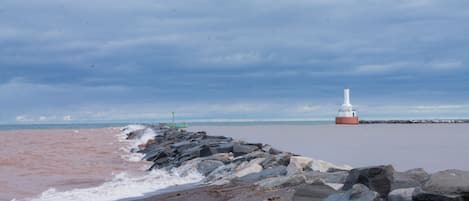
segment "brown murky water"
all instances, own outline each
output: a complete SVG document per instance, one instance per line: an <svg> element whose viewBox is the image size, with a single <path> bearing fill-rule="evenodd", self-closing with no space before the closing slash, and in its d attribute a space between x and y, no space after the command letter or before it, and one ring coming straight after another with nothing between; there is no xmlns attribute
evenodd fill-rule
<svg viewBox="0 0 469 201"><path fill-rule="evenodd" d="M113 174L127 170L142 168L142 164L133 162L129 162L121 157L126 152L120 149L127 142L119 142L117 135L121 131L117 128L100 128L98 129L80 129L76 130L70 129L28 130L0 131L0 200L10 200L14 198L18 199L36 196L42 192L52 187L60 190L64 190L94 186L112 178Z"/></svg>

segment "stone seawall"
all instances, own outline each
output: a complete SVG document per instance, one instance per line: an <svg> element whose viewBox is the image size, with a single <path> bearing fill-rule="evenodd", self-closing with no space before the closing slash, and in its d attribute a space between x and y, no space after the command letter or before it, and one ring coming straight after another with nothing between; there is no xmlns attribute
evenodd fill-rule
<svg viewBox="0 0 469 201"><path fill-rule="evenodd" d="M385 165L355 168L344 166L338 166L327 162L306 157L286 151L279 150L267 144L242 141L223 136L211 136L204 132L190 132L180 129L169 128L163 124L145 126L154 130L157 135L134 152L144 153L143 160L152 161L153 165L150 169L192 168L205 176L203 187L153 196L139 200L149 201L154 200L263 200L276 200L295 201L299 200L330 201L345 201L349 200L372 201L420 201L429 200L452 201L469 201L469 172L460 170L447 170L430 174L419 168L402 172L396 171L392 165ZM127 133L129 139L138 138L142 132L138 130Z"/></svg>

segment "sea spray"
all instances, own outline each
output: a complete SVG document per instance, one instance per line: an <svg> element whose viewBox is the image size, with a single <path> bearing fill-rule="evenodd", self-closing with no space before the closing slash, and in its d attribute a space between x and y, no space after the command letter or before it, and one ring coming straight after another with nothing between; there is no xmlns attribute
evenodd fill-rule
<svg viewBox="0 0 469 201"><path fill-rule="evenodd" d="M125 172L120 173L114 176L112 180L104 183L96 187L76 189L60 192L53 188L50 189L44 192L37 198L30 199L29 201L62 201L66 200L81 201L109 201L142 196L149 193L172 186L199 182L204 178L200 173L193 169L191 170L176 168L170 171L160 170L153 170L144 175L138 176L131 175Z"/></svg>
<svg viewBox="0 0 469 201"><path fill-rule="evenodd" d="M74 189L65 191L59 191L55 188L51 188L45 191L35 198L25 199L23 201L61 201L65 200L82 201L107 201L138 197L166 188L177 185L181 185L201 182L205 177L199 173L193 165L187 165L176 168L170 170L154 169L150 171L137 172L134 170L121 172L114 175L113 179L95 187ZM144 155L133 150L139 150L139 146L144 145L158 134L158 131L143 125L129 125L120 129L122 130L116 136L120 142L125 142L123 147L119 148L125 153L121 157L127 161L136 162L140 162ZM140 135L132 139L127 139L128 135L139 130ZM148 164L142 163L142 168L139 170L146 170ZM20 201L14 199L11 201Z"/></svg>

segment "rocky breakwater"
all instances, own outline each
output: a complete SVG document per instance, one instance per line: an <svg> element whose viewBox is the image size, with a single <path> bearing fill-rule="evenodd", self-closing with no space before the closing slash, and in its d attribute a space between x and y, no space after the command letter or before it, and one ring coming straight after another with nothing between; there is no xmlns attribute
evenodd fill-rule
<svg viewBox="0 0 469 201"><path fill-rule="evenodd" d="M174 129L161 125L146 125L144 129L152 129L158 134L134 151L144 154L143 160L154 162L150 169L169 169L181 167L193 168L206 177L203 181L207 186L177 192L173 192L142 199L146 201L155 200L281 200L344 201L348 200L359 201L377 201L381 200L398 201L469 201L469 172L458 170L450 170L429 174L422 169L414 169L403 172L398 172L390 165L356 168L345 166L338 166L324 161L318 160L279 150L267 144L246 142L223 136L211 136L204 132L189 132L179 129ZM135 138L141 135L142 131L137 130L128 133L128 138Z"/></svg>

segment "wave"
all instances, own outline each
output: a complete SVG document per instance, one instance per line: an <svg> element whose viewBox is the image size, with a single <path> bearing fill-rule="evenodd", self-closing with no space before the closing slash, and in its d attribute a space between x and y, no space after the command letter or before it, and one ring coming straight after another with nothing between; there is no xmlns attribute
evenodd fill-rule
<svg viewBox="0 0 469 201"><path fill-rule="evenodd" d="M55 188L51 188L43 192L36 198L25 199L21 201L109 201L140 197L153 192L173 186L195 183L201 182L205 177L198 172L193 166L186 165L168 170L157 169L150 171L137 172L130 170L133 173L125 172L121 172L114 175L113 179L95 187L74 189L65 191L59 191ZM142 160L143 155L134 151L139 149L139 146L145 144L156 136L158 131L143 125L129 125L122 128L120 133L116 135L119 141L124 142L125 146L120 148L124 153L121 157L127 161L138 162ZM133 132L139 133L138 136L130 140L126 137ZM14 198L12 201L20 201ZM147 164L142 163L142 167ZM147 167L141 169L148 169Z"/></svg>
<svg viewBox="0 0 469 201"><path fill-rule="evenodd" d="M109 201L127 198L132 198L144 196L145 194L149 193L172 186L194 183L200 182L204 177L196 170L187 171L184 169L175 169L171 171L157 170L151 171L144 175L138 176L134 176L124 172L115 175L113 179L100 185L100 186L88 188L76 189L60 192L53 188L50 189L44 192L37 198L30 199L29 201L62 201L66 200L81 201Z"/></svg>

